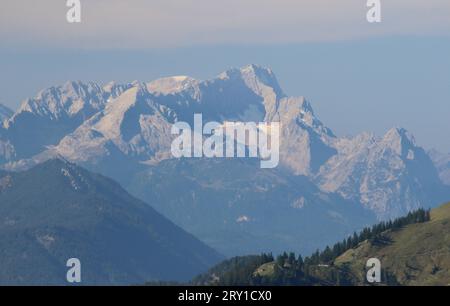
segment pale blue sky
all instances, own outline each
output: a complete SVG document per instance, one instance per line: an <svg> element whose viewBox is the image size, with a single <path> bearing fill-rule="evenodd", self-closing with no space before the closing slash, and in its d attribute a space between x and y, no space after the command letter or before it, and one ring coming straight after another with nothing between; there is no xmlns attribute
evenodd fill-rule
<svg viewBox="0 0 450 306"><path fill-rule="evenodd" d="M65 22L65 1L42 0L39 6L29 5L30 1L18 0L2 3L0 14L0 102L16 109L22 99L35 95L40 89L72 80L107 82L113 80L128 82L136 79L146 81L163 76L183 74L202 79L210 78L227 69L253 63L271 67L288 95L304 95L311 101L319 117L339 135L354 134L366 130L381 134L394 125L410 129L421 145L450 152L450 4L449 0L411 1L403 0L383 1L383 21L381 25L370 25L365 20L365 0L315 0L283 0L277 1L261 0L223 1L185 0L146 1L132 0L128 2L96 0L84 1L83 21L81 25L70 25Z"/></svg>

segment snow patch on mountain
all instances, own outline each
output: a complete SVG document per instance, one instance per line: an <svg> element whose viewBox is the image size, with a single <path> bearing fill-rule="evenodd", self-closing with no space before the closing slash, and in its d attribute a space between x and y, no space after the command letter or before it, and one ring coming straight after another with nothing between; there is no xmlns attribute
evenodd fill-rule
<svg viewBox="0 0 450 306"><path fill-rule="evenodd" d="M188 90L195 87L198 88L199 81L193 78L186 76L175 76L169 77L159 79L151 82L147 84L148 91L154 94L160 94L164 95L173 94Z"/></svg>

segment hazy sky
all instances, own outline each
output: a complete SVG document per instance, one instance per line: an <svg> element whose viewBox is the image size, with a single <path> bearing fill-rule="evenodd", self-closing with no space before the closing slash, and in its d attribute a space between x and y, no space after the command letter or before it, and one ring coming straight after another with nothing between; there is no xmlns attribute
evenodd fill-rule
<svg viewBox="0 0 450 306"><path fill-rule="evenodd" d="M66 23L66 0L2 0L0 15L0 36L3 42L33 46L39 45L56 47L95 48L149 48L189 46L200 44L257 43L290 43L316 41L329 41L386 35L449 35L450 23L450 0L381 0L383 22L375 26L366 22L367 0L127 0L81 0L82 8L82 21L79 25Z"/></svg>
<svg viewBox="0 0 450 306"><path fill-rule="evenodd" d="M392 126L403 126L413 132L420 144L450 152L450 0L382 0L382 24L369 24L365 18L367 9L365 0L162 0L82 0L82 24L70 24L66 22L65 0L3 0L0 9L0 102L14 108L26 97L35 95L39 89L74 79L106 82L110 80L129 81L137 79L145 81L161 76L177 74L186 74L203 79L211 77L228 68L253 63L271 67L277 75L282 86L288 95L304 95L311 101L319 117L338 134L353 134L367 129L380 134Z"/></svg>

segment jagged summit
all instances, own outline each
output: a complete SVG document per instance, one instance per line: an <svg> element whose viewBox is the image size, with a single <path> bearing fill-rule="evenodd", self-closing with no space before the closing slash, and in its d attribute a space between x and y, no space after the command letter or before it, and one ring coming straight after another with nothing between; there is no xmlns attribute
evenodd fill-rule
<svg viewBox="0 0 450 306"><path fill-rule="evenodd" d="M403 155L412 154L410 150L416 148L416 142L414 136L409 132L406 129L398 127L394 127L387 132L384 136L382 140L384 144L392 149L399 155Z"/></svg>
<svg viewBox="0 0 450 306"><path fill-rule="evenodd" d="M124 91L132 86L131 84L117 84L113 82L109 83L103 87L94 82L68 81L62 85L50 87L41 91L33 98L26 99L8 122L8 127L12 125L25 113L29 113L33 115L46 118L50 120L60 120L66 117L74 117L80 115L89 116L103 108L108 99L117 97Z"/></svg>
<svg viewBox="0 0 450 306"><path fill-rule="evenodd" d="M91 107L96 110L101 109L102 100L102 89L94 82L85 83L79 82L68 82L61 86L48 88L39 92L35 98L26 99L22 104L17 112L11 119L9 125L15 122L17 117L26 112L34 114L43 117L47 117L54 120L61 119L62 116L73 116L75 115L86 107Z"/></svg>
<svg viewBox="0 0 450 306"><path fill-rule="evenodd" d="M402 128L392 128L382 137L376 137L368 133L363 134L350 139L339 139L336 143L337 154L328 160L321 168L316 177L318 183L324 191L337 192L345 198L356 199L375 212L381 220L393 218L403 215L409 211L417 208L430 206L429 198L435 198L436 204L445 201L446 197L450 195L440 182L437 172L430 158L423 149L416 144L413 136L406 130Z"/></svg>
<svg viewBox="0 0 450 306"><path fill-rule="evenodd" d="M347 198L356 200L377 213L381 219L397 216L411 209L437 202L436 192L432 191L431 184L439 185L439 178L435 168L426 152L418 146L412 135L403 128L393 128L380 138L370 133L364 133L351 138L340 138L317 117L309 100L303 97L286 97L271 69L256 65L248 65L243 67L230 69L209 80L199 80L186 76L172 76L145 83L137 81L125 84L112 82L102 85L90 82L71 82L43 90L34 98L28 99L16 113L6 121L5 128L0 130L0 163L9 169L22 165L31 165L59 154L71 161L89 166L94 165L100 169L113 168L118 164L130 169L136 169L171 158L170 148L173 137L170 132L171 126L175 121L185 121L192 124L194 113L202 113L204 122L211 121L223 122L227 121L280 122L280 167L291 174L307 176L326 192L336 192ZM122 173L110 174L119 181Z"/></svg>
<svg viewBox="0 0 450 306"><path fill-rule="evenodd" d="M233 68L226 71L218 75L218 79L223 80L233 80L235 81L240 79L244 81L246 85L256 93L260 95L267 95L268 88L272 89L273 93L280 99L286 96L281 88L275 75L271 69L262 66L251 64L240 68Z"/></svg>
<svg viewBox="0 0 450 306"><path fill-rule="evenodd" d="M317 133L319 137L324 139L328 137L334 138L335 136L332 130L324 125L318 118L315 114L312 106L310 102L304 97L291 97L287 98L282 98L277 104L275 115L266 121L277 121L284 122L285 124L292 121L294 123Z"/></svg>

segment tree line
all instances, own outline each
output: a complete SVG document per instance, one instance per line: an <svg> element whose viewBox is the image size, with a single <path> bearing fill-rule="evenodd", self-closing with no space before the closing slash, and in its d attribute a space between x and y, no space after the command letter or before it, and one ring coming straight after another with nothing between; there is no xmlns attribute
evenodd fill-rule
<svg viewBox="0 0 450 306"><path fill-rule="evenodd" d="M226 261L212 269L207 274L197 278L195 284L239 285L353 285L358 280L345 266L337 267L333 265L334 260L347 251L358 246L362 242L368 240L372 243L388 243L387 238L382 234L388 231L394 231L410 224L426 222L430 220L430 210L419 209L409 213L404 217L393 220L381 222L371 227L366 227L360 233L355 233L342 241L327 247L323 251L318 250L311 255L305 258L292 252L286 252L275 257L270 253L264 253L259 256L236 257ZM382 278L384 283L390 285L398 284L394 276L387 271L382 270ZM254 272L263 265L271 263L273 271L267 274ZM216 276L215 280L211 279L211 275Z"/></svg>

